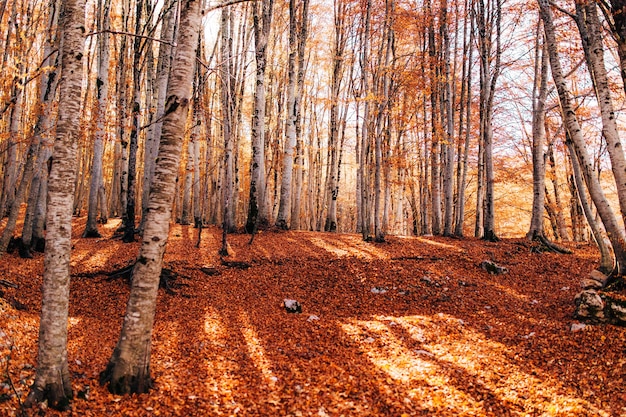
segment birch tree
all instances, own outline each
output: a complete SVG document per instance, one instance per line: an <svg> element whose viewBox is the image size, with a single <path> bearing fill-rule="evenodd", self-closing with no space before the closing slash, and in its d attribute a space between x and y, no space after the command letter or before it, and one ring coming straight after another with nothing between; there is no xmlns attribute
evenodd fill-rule
<svg viewBox="0 0 626 417"><path fill-rule="evenodd" d="M106 368L99 378L101 383L108 383L109 390L113 393L122 394L147 392L152 386L150 371L151 338L155 313L157 293L162 266L163 255L167 244L172 207L186 121L192 98L192 85L195 68L196 51L201 22L201 0L183 0L181 4L180 21L176 53L172 67L172 74L167 90L167 99L164 113L162 131L155 166L154 178L150 190L147 218L139 254L133 270L131 291L119 340Z"/></svg>
<svg viewBox="0 0 626 417"><path fill-rule="evenodd" d="M626 233L619 225L601 187L597 173L587 151L581 128L573 106L571 94L567 86L560 62L552 14L548 0L538 0L542 19L553 79L557 89L563 119L568 137L572 144L571 148L574 152L572 159L577 158L588 190L608 235L614 252L617 265L617 272L621 275L626 267Z"/></svg>
<svg viewBox="0 0 626 417"><path fill-rule="evenodd" d="M545 198L545 153L544 149L545 139L545 105L547 97L548 60L546 47L541 45L540 36L537 36L535 51L535 81L533 86L532 121L532 150L533 172L533 197L532 212L529 232L527 234L527 238L534 240L543 235L544 204Z"/></svg>
<svg viewBox="0 0 626 417"><path fill-rule="evenodd" d="M288 229L291 211L292 187L294 153L296 142L296 125L297 109L296 86L297 76L296 72L297 44L297 13L296 0L289 0L289 43L288 76L286 115L285 142L282 160L282 178L280 190L280 202L276 222L276 226L282 229Z"/></svg>
<svg viewBox="0 0 626 417"><path fill-rule="evenodd" d="M99 12L98 19L98 40L97 44L98 52L98 72L96 82L96 128L94 136L94 140L89 192L87 220L83 237L100 237L97 225L97 218L100 189L104 187L102 170L104 147L106 136L106 124L108 116L107 105L108 107L109 45L110 10L111 4L110 0L99 0L98 5ZM100 206L101 211L107 210L106 206Z"/></svg>
<svg viewBox="0 0 626 417"><path fill-rule="evenodd" d="M601 116L603 137L607 144L607 149L611 163L611 167L616 186L619 205L623 220L626 225L626 160L623 147L620 140L616 114L610 89L604 56L604 51L602 35L602 27L597 12L596 2L576 2L576 11L575 20L579 30L586 62L590 73Z"/></svg>
<svg viewBox="0 0 626 417"><path fill-rule="evenodd" d="M256 78L252 117L251 138L251 156L249 208L245 231L252 233L256 227L266 227L269 223L267 209L265 175L265 121L267 48L271 26L273 7L273 0L265 0L252 3L255 47Z"/></svg>
<svg viewBox="0 0 626 417"><path fill-rule="evenodd" d="M485 186L484 203L484 219L482 234L483 239L494 241L498 239L495 230L494 173L493 160L493 125L494 97L496 90L496 86L501 70L501 16L502 0L477 0L474 13L478 34L477 38L480 67L480 133L482 149L482 159L479 163L484 164L484 182Z"/></svg>
<svg viewBox="0 0 626 417"><path fill-rule="evenodd" d="M42 294L42 304L39 333L37 364L35 379L26 401L27 407L46 400L51 408L67 409L72 393L67 354L67 329L70 282L70 266L72 219L72 214L74 199L74 186L76 179L81 87L82 83L85 34L85 0L63 0L60 22L62 51L60 52L62 72L59 84L60 91L58 120L49 179L46 245Z"/></svg>

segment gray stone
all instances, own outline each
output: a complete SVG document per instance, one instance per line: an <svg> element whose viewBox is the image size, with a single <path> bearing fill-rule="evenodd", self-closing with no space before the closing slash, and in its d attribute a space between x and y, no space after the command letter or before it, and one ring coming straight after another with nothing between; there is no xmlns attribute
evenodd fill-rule
<svg viewBox="0 0 626 417"><path fill-rule="evenodd" d="M603 300L595 290L582 290L575 298L576 309L574 315L580 318L595 320L604 320L605 318L604 310L605 304Z"/></svg>
<svg viewBox="0 0 626 417"><path fill-rule="evenodd" d="M580 283L581 287L583 290L592 289L601 289L603 286L602 282L596 280L591 278L583 278Z"/></svg>
<svg viewBox="0 0 626 417"><path fill-rule="evenodd" d="M301 313L302 309L301 305L298 301L290 299L284 299L283 305L288 313Z"/></svg>
<svg viewBox="0 0 626 417"><path fill-rule="evenodd" d="M570 330L573 332L577 332L582 330L586 328L587 327L586 324L582 323L572 323L570 326Z"/></svg>
<svg viewBox="0 0 626 417"><path fill-rule="evenodd" d="M618 324L625 325L626 323L626 306L621 304L614 300L608 300L607 306L617 325Z"/></svg>
<svg viewBox="0 0 626 417"><path fill-rule="evenodd" d="M591 279L600 282L603 288L605 286L609 278L609 277L600 271L596 269L595 269L590 272L589 277Z"/></svg>
<svg viewBox="0 0 626 417"><path fill-rule="evenodd" d="M505 267L500 266L496 264L497 263L490 261L486 260L480 263L480 267L485 270L489 273L498 275L502 274L506 274L509 270Z"/></svg>

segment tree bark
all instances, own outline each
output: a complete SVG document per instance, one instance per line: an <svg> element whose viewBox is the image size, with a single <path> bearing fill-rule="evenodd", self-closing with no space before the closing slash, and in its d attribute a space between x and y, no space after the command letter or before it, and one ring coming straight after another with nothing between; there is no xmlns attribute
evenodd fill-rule
<svg viewBox="0 0 626 417"><path fill-rule="evenodd" d="M111 4L110 0L99 0L98 32L98 73L96 83L96 128L94 140L88 203L88 210L86 226L82 237L101 237L97 225L98 201L98 197L100 189L103 185L103 162L104 144L106 137L106 124L108 115L107 106L108 102L109 50L109 36L108 32L110 25L110 8Z"/></svg>
<svg viewBox="0 0 626 417"><path fill-rule="evenodd" d="M153 384L150 375L150 355L151 337L156 306L156 299L162 264L162 260L168 237L172 206L186 120L191 102L191 94L196 55L195 50L200 29L201 17L201 2L197 0L184 0L181 5L180 24L177 52L173 62L171 79L167 91L167 96L160 143L155 166L154 178L150 190L147 217L140 251L133 270L131 292L119 341L105 370L100 377L101 383L108 383L110 392L119 394L147 392Z"/></svg>
<svg viewBox="0 0 626 417"><path fill-rule="evenodd" d="M259 11L259 2L253 2L253 16L255 43L256 78L253 114L251 132L251 146L252 150L251 167L250 198L246 229L247 233L253 233L254 229L259 227L264 228L269 224L267 209L265 175L265 132L266 82L267 50L273 10L273 0L260 1L261 7Z"/></svg>
<svg viewBox="0 0 626 417"><path fill-rule="evenodd" d="M545 140L545 106L547 95L548 59L546 45L541 46L540 36L537 36L535 51L535 81L533 86L532 131L532 150L533 172L533 200L530 227L526 238L533 240L543 234L544 205L545 197L545 154L544 150Z"/></svg>
<svg viewBox="0 0 626 417"><path fill-rule="evenodd" d="M34 381L26 402L28 406L45 401L53 408L66 409L72 396L67 356L67 328L70 280L71 226L76 174L77 150L79 133L80 99L83 70L83 59L85 36L85 0L63 0L61 19L61 60L62 74L59 83L60 92L58 121L49 180L46 244L42 293L42 305L39 334L37 368Z"/></svg>
<svg viewBox="0 0 626 417"><path fill-rule="evenodd" d="M549 55L552 74L558 92L562 115L567 133L572 143L572 148L575 153L572 158L578 158L582 173L588 190L606 230L612 245L618 267L617 272L621 275L626 267L626 235L623 229L619 226L612 210L603 192L595 170L586 149L586 144L571 100L570 93L567 87L559 59L557 44L549 2L545 0L538 0L542 19L544 23L544 29Z"/></svg>
<svg viewBox="0 0 626 417"><path fill-rule="evenodd" d="M585 57L594 87L595 93L599 107L602 121L602 129L603 137L607 144L607 149L610 158L612 171L615 182L622 219L626 225L626 160L620 139L616 116L610 91L604 57L604 50L602 36L602 27L597 14L597 7L595 2L588 2L582 3L576 2L576 21L581 37Z"/></svg>
<svg viewBox="0 0 626 417"><path fill-rule="evenodd" d="M289 229L289 223L291 211L292 187L294 153L296 142L296 129L297 107L296 87L297 77L296 71L297 59L297 8L294 0L289 0L289 43L288 76L286 115L285 144L284 146L282 164L282 177L280 191L280 200L277 218L275 223L278 228L285 229Z"/></svg>

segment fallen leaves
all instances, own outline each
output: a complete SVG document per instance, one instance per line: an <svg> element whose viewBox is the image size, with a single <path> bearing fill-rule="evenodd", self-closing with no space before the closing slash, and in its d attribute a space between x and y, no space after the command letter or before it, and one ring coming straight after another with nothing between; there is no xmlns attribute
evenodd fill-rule
<svg viewBox="0 0 626 417"><path fill-rule="evenodd" d="M623 386L626 373L626 329L612 326L579 326L571 317L578 280L595 266L592 248L579 248L572 256L530 252L523 241L507 241L486 245L483 241L436 238L390 238L387 244L365 243L356 235L292 232L259 234L251 247L245 234L228 236L235 256L219 259L220 235L216 229L205 229L200 249L190 244L198 231L190 227L174 226L164 263L189 286L173 295L160 289L153 339L151 365L156 388L148 394L115 397L97 383L98 373L104 368L118 337L129 289L125 280L107 281L107 274L133 261L137 244L127 245L112 239L76 239L73 255L68 354L75 395L70 415L161 416L191 415L326 416L408 415L469 416L543 415L548 416L609 416L626 414ZM42 265L41 254L27 261L9 254L0 260L0 278L20 285L2 290L28 307L22 312L0 301L0 415L16 415L34 375ZM487 258L508 270L506 275L489 274L478 265ZM298 300L303 314L288 314L283 300ZM16 396L7 381L15 384ZM46 415L61 415L49 410Z"/></svg>

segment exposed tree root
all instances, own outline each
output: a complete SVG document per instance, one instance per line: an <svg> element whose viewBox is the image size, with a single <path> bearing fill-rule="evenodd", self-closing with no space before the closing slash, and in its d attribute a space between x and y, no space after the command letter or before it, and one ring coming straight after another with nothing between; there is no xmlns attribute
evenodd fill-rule
<svg viewBox="0 0 626 417"><path fill-rule="evenodd" d="M171 295L178 295L174 290L188 285L186 284L174 282L179 276L179 274L168 268L162 268L159 284L159 287L165 289L166 292ZM122 268L107 274L107 281L111 281L117 279L124 279L131 283L132 272L135 264L134 262Z"/></svg>
<svg viewBox="0 0 626 417"><path fill-rule="evenodd" d="M535 252L550 252L564 254L572 254L572 251L553 242L548 239L542 234L536 234L532 239L532 241L540 242L541 245L538 247L532 247L531 250Z"/></svg>

